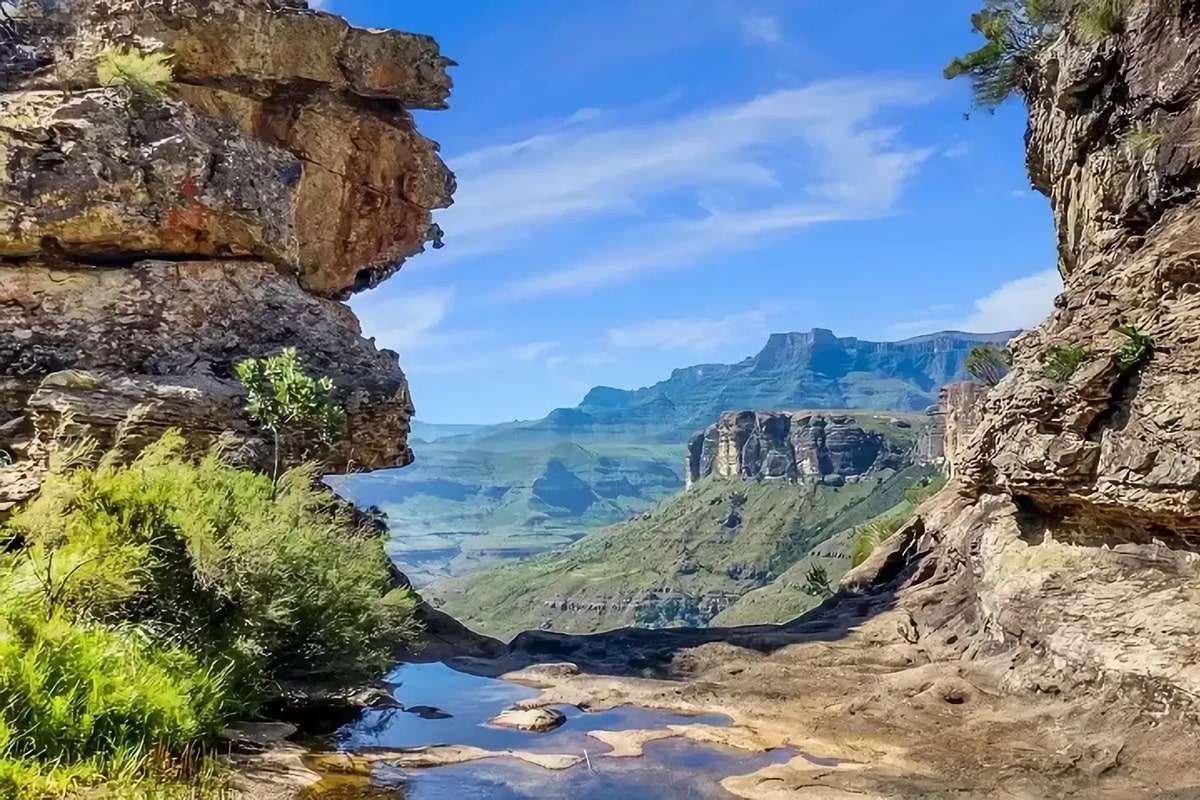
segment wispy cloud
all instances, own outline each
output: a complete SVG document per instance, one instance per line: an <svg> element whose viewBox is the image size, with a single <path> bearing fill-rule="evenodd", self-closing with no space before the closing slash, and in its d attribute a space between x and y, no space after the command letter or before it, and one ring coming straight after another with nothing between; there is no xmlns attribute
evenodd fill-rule
<svg viewBox="0 0 1200 800"><path fill-rule="evenodd" d="M643 272L695 263L717 253L751 244L763 236L824 223L872 218L889 213L929 150L899 143L898 131L877 119L889 108L914 106L931 98L926 84L883 80L841 80L770 93L739 104L693 111L665 120L594 128L574 126L471 152L449 162L459 173L460 190L454 206L446 211L444 227L459 239L449 244L477 255L479 246L498 250L542 232L602 224L618 246L599 246L584 258L506 286L501 295L507 299L592 288L627 280ZM658 219L646 218L652 207Z"/></svg>
<svg viewBox="0 0 1200 800"><path fill-rule="evenodd" d="M1005 284L975 302L973 312L959 325L963 330L983 332L1031 328L1042 322L1052 309L1055 296L1062 290L1062 281L1057 269L1050 269Z"/></svg>
<svg viewBox="0 0 1200 800"><path fill-rule="evenodd" d="M703 351L733 340L760 336L766 333L768 314L764 307L750 311L717 318L683 318L650 320L610 329L606 333L607 343L616 348L645 348L649 349Z"/></svg>
<svg viewBox="0 0 1200 800"><path fill-rule="evenodd" d="M763 14L752 14L739 18L743 33L749 38L770 44L780 44L783 40L782 28L777 18Z"/></svg>
<svg viewBox="0 0 1200 800"><path fill-rule="evenodd" d="M428 347L439 338L444 341L448 335L435 333L435 329L442 323L451 310L454 299L454 289L431 289L432 290L406 292L395 296L376 291L357 296L351 304L360 319L364 335L375 338L380 346L395 350L403 355L423 347Z"/></svg>
<svg viewBox="0 0 1200 800"><path fill-rule="evenodd" d="M552 342L548 342L538 341L518 346L511 350L512 354L518 360L524 362L532 362L555 348L556 344Z"/></svg>

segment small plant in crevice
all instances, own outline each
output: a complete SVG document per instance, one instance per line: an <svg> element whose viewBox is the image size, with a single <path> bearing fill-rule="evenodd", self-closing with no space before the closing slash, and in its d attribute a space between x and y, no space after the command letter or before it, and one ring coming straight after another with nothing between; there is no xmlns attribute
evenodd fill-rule
<svg viewBox="0 0 1200 800"><path fill-rule="evenodd" d="M814 564L807 573L803 590L806 594L823 599L833 596L834 592L827 572L821 564Z"/></svg>
<svg viewBox="0 0 1200 800"><path fill-rule="evenodd" d="M974 377L989 386L996 386L1009 370L1012 359L1010 351L1005 347L999 347L991 342L974 347L969 353L965 363L966 370Z"/></svg>
<svg viewBox="0 0 1200 800"><path fill-rule="evenodd" d="M1057 382L1064 382L1070 379L1081 365L1089 359L1091 354L1088 349L1077 345L1051 347L1048 351L1045 372L1046 376Z"/></svg>
<svg viewBox="0 0 1200 800"><path fill-rule="evenodd" d="M851 548L851 562L853 567L857 567L867 560L880 543L889 538L900 529L905 520L904 516L898 514L891 516L877 518L863 524L856 529Z"/></svg>
<svg viewBox="0 0 1200 800"><path fill-rule="evenodd" d="M1078 9L1074 22L1074 31L1079 40L1085 43L1094 43L1112 35L1122 32L1128 10L1129 0L1084 0L1078 3Z"/></svg>
<svg viewBox="0 0 1200 800"><path fill-rule="evenodd" d="M131 109L139 112L149 105L165 98L174 78L174 71L171 54L163 51L146 52L134 46L117 47L113 45L101 52L97 64L97 80L101 86L122 88L126 93Z"/></svg>
<svg viewBox="0 0 1200 800"><path fill-rule="evenodd" d="M1156 150L1163 140L1163 133L1151 128L1142 121L1123 134L1120 138L1121 145L1128 158L1133 161L1141 161Z"/></svg>
<svg viewBox="0 0 1200 800"><path fill-rule="evenodd" d="M234 371L247 393L247 414L273 435L274 463L272 477L277 480L280 470L280 452L284 436L290 434L315 439L320 445L329 446L336 440L345 421L345 411L333 401L333 382L328 376L315 378L305 373L300 359L294 348L287 348L278 354L265 359L249 358L237 364Z"/></svg>
<svg viewBox="0 0 1200 800"><path fill-rule="evenodd" d="M943 71L947 80L966 76L971 82L974 107L992 111L1014 94L1022 95L1030 89L1038 69L1038 57L1044 48L1065 30L1070 30L1079 41L1091 43L1122 31L1128 10L1129 0L984 0L982 9L971 16L973 30L985 39L983 46L950 62Z"/></svg>
<svg viewBox="0 0 1200 800"><path fill-rule="evenodd" d="M1116 332L1124 336L1126 340L1118 349L1116 355L1116 363L1119 371L1123 374L1129 373L1143 365L1153 355L1153 342L1150 337L1138 331L1134 326L1125 325L1115 328Z"/></svg>

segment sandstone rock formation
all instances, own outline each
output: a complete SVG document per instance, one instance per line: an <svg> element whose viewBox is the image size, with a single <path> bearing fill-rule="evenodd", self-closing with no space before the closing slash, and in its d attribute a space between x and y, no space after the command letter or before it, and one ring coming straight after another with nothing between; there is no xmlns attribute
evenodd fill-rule
<svg viewBox="0 0 1200 800"><path fill-rule="evenodd" d="M342 300L383 280L439 234L430 211L448 205L455 182L431 142L416 132L409 109L444 109L451 83L435 41L423 35L354 29L341 19L286 0L20 0L5 26L0 79L0 448L15 462L0 485L0 509L37 487L36 470L65 415L106 441L133 410L135 419L124 432L135 440L178 425L200 443L222 429L238 431L254 442L232 370L237 361L295 346L310 368L332 376L349 414L344 437L326 461L330 472L400 466L412 460L406 439L413 405L396 355L362 338L357 320ZM100 62L127 49L169 55L174 77L160 98L100 82Z"/></svg>
<svg viewBox="0 0 1200 800"><path fill-rule="evenodd" d="M980 383L965 381L948 384L939 391L939 403L927 411L930 421L922 436L918 446L918 459L924 462L944 465L948 477L953 475L955 457L962 453L966 442L979 424L982 402L990 388Z"/></svg>
<svg viewBox="0 0 1200 800"><path fill-rule="evenodd" d="M717 422L690 439L685 466L687 486L707 475L787 481L810 481L832 476L843 478L858 476L874 469L898 465L901 456L883 435L860 428L853 417L802 412L725 412Z"/></svg>
<svg viewBox="0 0 1200 800"><path fill-rule="evenodd" d="M946 441L955 481L849 581L851 587L898 587L927 646L994 665L1006 688L1079 693L1116 685L1160 713L1194 712L1200 677L1194 667L1200 622L1200 396L1194 391L1200 368L1200 115L1200 3L1131 0L1119 30L1089 45L1065 31L1041 53L1029 93L1028 168L1034 187L1050 199L1058 233L1059 265L1065 286L1048 321L1013 341L1014 369L978 405L964 404L962 441ZM1083 362L1069 377L1047 368L1068 349L1085 352Z"/></svg>
<svg viewBox="0 0 1200 800"><path fill-rule="evenodd" d="M679 709L727 708L736 720L807 750L850 761L854 769L786 763L724 785L742 797L992 797L1187 798L1200 796L1200 773L1194 759L1200 689L1200 396L1195 389L1200 363L1200 13L1197 0L1133 0L1115 5L1123 18L1098 35L1082 38L1064 23L1033 63L1027 89L1029 174L1054 211L1063 288L1050 318L1012 343L1013 370L992 389L946 394L946 450L955 478L812 612L784 626L672 631L623 631L573 638L532 631L513 641L509 669L535 661L570 661L580 674L541 678L550 689L538 702L644 703Z"/></svg>

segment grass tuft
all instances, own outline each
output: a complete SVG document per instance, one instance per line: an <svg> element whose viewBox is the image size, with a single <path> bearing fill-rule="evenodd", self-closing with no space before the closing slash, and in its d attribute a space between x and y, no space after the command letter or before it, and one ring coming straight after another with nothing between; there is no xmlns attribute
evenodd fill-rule
<svg viewBox="0 0 1200 800"><path fill-rule="evenodd" d="M1051 379L1057 382L1064 382L1070 379L1081 365L1089 359L1091 355L1089 350L1080 345L1050 347L1044 373Z"/></svg>

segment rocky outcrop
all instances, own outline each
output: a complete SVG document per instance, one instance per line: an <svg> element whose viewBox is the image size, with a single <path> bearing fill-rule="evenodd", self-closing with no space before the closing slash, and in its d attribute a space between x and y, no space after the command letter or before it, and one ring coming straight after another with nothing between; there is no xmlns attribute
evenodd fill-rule
<svg viewBox="0 0 1200 800"><path fill-rule="evenodd" d="M1080 694L1115 685L1155 714L1194 713L1200 678L1194 668L1200 622L1200 398L1195 391L1200 365L1200 147L1200 4L1131 0L1118 32L1087 45L1064 32L1041 53L1029 94L1028 165L1034 187L1049 197L1058 233L1059 263L1065 286L1048 321L1012 342L1013 369L973 412L961 416L958 441L946 441L956 480L895 539L848 581L850 586L898 586L927 646L994 665L1005 687ZM1061 365L1081 357L1074 371Z"/></svg>
<svg viewBox="0 0 1200 800"><path fill-rule="evenodd" d="M0 448L17 463L0 482L0 506L27 492L49 444L66 416L106 441L120 425L127 440L150 436L176 425L201 444L223 429L242 433L256 452L264 449L245 417L233 367L237 361L295 346L308 366L333 378L348 418L341 442L326 460L330 472L401 466L412 460L406 438L413 405L396 355L362 338L357 320L342 300L380 283L439 234L430 211L449 205L454 178L438 157L436 144L417 133L409 109L443 109L451 86L435 41L423 35L354 29L343 20L286 0L22 0L6 24L0 93ZM100 84L101 62L130 48L132 52L165 54L173 68L173 80L150 93Z"/></svg>
<svg viewBox="0 0 1200 800"><path fill-rule="evenodd" d="M826 478L854 478L874 469L898 465L902 456L882 434L865 431L853 417L796 412L744 412L725 412L716 423L690 439L685 467L687 486L710 474L723 478L740 477L771 481L814 481Z"/></svg>

